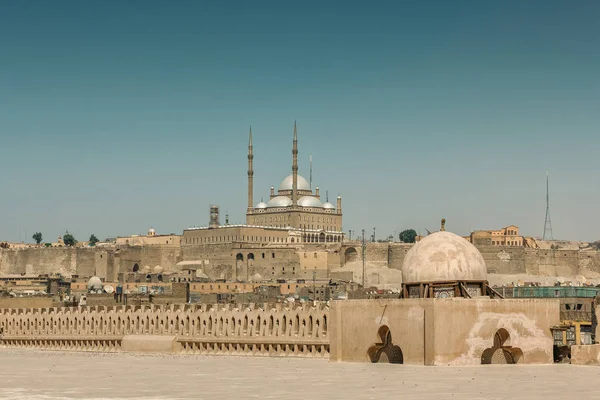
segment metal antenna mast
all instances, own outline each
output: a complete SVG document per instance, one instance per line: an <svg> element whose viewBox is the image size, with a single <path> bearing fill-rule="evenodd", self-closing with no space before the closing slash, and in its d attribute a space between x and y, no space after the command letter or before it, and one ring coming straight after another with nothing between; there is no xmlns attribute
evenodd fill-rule
<svg viewBox="0 0 600 400"><path fill-rule="evenodd" d="M546 196L546 211L544 229L543 236L543 240L554 240L553 237L552 226L550 214L549 203L549 180L548 171L547 173L547 183L546 187L547 191Z"/></svg>

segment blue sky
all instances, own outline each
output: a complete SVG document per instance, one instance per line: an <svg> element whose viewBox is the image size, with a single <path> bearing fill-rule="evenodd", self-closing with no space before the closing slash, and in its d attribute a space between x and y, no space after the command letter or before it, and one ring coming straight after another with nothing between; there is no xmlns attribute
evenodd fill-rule
<svg viewBox="0 0 600 400"><path fill-rule="evenodd" d="M546 169L550 172L551 208L554 236L561 239L598 240L600 192L598 153L600 149L600 3L596 1L486 1L360 2L112 1L92 2L58 1L4 2L0 7L0 197L1 240L28 240L38 230L50 241L67 229L80 240L145 232L152 225L160 233L178 233L190 226L207 224L209 204L219 204L234 222L244 222L246 202L246 159L248 127L253 126L255 153L255 203L290 173L293 120L298 120L300 173L308 178L308 155L313 154L314 183L332 196L343 195L344 231L377 228L378 238L408 228L435 230L444 216L449 229L460 234L517 223L524 235L541 236L544 222Z"/></svg>

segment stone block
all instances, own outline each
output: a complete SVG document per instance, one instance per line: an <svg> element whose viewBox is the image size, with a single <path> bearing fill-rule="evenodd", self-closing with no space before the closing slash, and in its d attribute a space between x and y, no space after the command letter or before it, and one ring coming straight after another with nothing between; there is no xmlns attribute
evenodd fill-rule
<svg viewBox="0 0 600 400"><path fill-rule="evenodd" d="M178 344L175 336L144 335L127 335L122 340L122 350L126 352L149 353L172 353L176 352L177 346Z"/></svg>
<svg viewBox="0 0 600 400"><path fill-rule="evenodd" d="M571 363L575 365L600 365L600 345L572 345L571 348Z"/></svg>

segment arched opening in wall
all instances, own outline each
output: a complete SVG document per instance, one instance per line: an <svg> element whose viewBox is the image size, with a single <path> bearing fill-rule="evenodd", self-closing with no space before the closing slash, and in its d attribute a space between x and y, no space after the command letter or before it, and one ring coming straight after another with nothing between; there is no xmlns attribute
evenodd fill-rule
<svg viewBox="0 0 600 400"><path fill-rule="evenodd" d="M255 257L253 253L249 253L247 256L247 259L250 260L254 261Z"/></svg>
<svg viewBox="0 0 600 400"><path fill-rule="evenodd" d="M494 333L493 346L484 350L481 357L481 364L516 364L523 358L523 353L521 349L510 345L510 335L506 329L501 328Z"/></svg>
<svg viewBox="0 0 600 400"><path fill-rule="evenodd" d="M344 255L344 264L352 262L358 261L358 253L356 249L352 247L350 247L345 250Z"/></svg>
<svg viewBox="0 0 600 400"><path fill-rule="evenodd" d="M163 277L160 273L157 277L157 279L159 282L163 282Z"/></svg>
<svg viewBox="0 0 600 400"><path fill-rule="evenodd" d="M146 276L146 282L150 282L151 280L151 276L152 275L148 274Z"/></svg>
<svg viewBox="0 0 600 400"><path fill-rule="evenodd" d="M138 272L139 270L139 266L136 262L133 266L133 272Z"/></svg>
<svg viewBox="0 0 600 400"><path fill-rule="evenodd" d="M378 335L380 339L380 342L376 343L367 350L367 354L372 363L388 363L403 364L403 354L401 348L398 346L393 344L391 332L388 326L384 325L378 329Z"/></svg>
<svg viewBox="0 0 600 400"><path fill-rule="evenodd" d="M244 257L242 253L238 253L236 256L236 261L243 261L244 259Z"/></svg>

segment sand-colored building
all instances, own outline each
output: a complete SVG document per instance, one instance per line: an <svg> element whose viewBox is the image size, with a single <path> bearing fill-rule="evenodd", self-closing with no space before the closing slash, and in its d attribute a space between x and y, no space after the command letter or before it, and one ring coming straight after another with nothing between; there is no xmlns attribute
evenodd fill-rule
<svg viewBox="0 0 600 400"><path fill-rule="evenodd" d="M151 227L148 231L147 235L133 235L122 237L117 237L115 244L118 246L150 246L155 245L179 247L181 244L181 235L170 234L166 235L159 235L154 228Z"/></svg>
<svg viewBox="0 0 600 400"><path fill-rule="evenodd" d="M512 225L496 230L479 230L471 233L468 239L470 242L476 245L508 246L515 247L523 247L525 244L525 238L519 234L519 228L514 225Z"/></svg>

